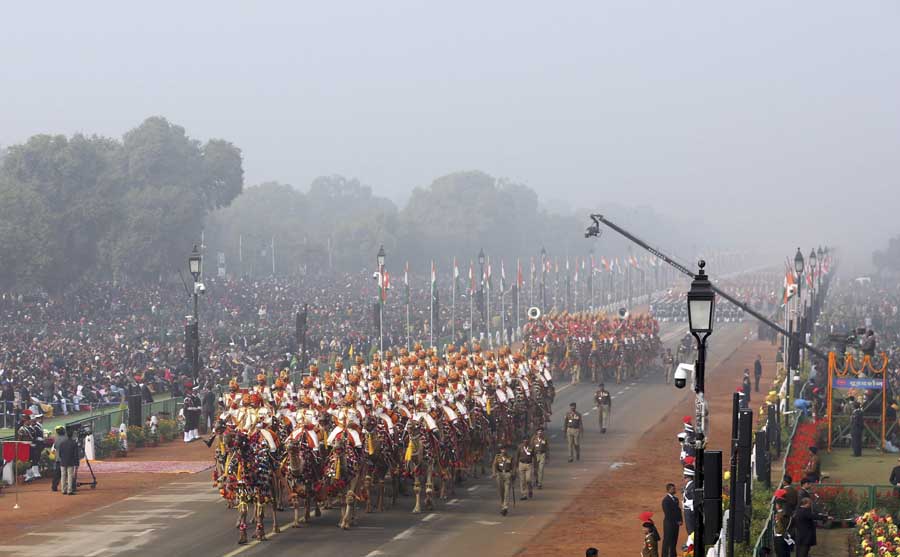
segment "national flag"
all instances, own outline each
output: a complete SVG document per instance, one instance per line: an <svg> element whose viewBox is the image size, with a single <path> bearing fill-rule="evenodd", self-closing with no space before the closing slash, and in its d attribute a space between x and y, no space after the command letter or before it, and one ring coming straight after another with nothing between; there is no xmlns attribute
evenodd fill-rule
<svg viewBox="0 0 900 557"><path fill-rule="evenodd" d="M501 258L501 271L500 288L501 292L504 292L506 288L505 289L506 285L505 268L504 262Z"/></svg>
<svg viewBox="0 0 900 557"><path fill-rule="evenodd" d="M577 285L579 273L579 262L577 256L576 258L575 267L574 277L574 281Z"/></svg>
<svg viewBox="0 0 900 557"><path fill-rule="evenodd" d="M606 258L601 256L601 265L605 268L606 272L610 272L611 271L611 267L609 262Z"/></svg>
<svg viewBox="0 0 900 557"><path fill-rule="evenodd" d="M517 285L520 289L524 286L524 282L522 270L520 262L521 261L517 259Z"/></svg>
<svg viewBox="0 0 900 557"><path fill-rule="evenodd" d="M486 283L487 287L490 291L491 288L492 272L492 267L489 259L488 259L486 271Z"/></svg>
<svg viewBox="0 0 900 557"><path fill-rule="evenodd" d="M432 292L433 292L436 285L436 269L435 264L433 259L431 262L431 277L430 281Z"/></svg>
<svg viewBox="0 0 900 557"><path fill-rule="evenodd" d="M469 275L470 287L469 291L470 295L474 295L476 288L474 273L473 262L474 261L470 260Z"/></svg>

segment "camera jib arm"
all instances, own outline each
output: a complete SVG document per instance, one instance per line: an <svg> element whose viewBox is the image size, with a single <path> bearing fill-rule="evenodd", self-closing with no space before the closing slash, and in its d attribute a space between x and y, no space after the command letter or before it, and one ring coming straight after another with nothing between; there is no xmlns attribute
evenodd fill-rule
<svg viewBox="0 0 900 557"><path fill-rule="evenodd" d="M602 214L590 214L593 223L585 232L585 238L599 237L601 223L606 225L668 264L683 274L693 279L695 278L695 273L626 230L607 219ZM809 344L796 333L792 333L768 319L746 304L739 301L713 284L710 284L711 289L723 298L754 317L758 320L782 334L793 339L812 353L821 358L827 359L827 354L821 350Z"/></svg>

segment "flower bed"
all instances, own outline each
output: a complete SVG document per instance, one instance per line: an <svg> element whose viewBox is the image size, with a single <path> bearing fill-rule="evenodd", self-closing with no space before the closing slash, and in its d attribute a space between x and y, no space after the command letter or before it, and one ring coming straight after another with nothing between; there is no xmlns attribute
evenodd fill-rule
<svg viewBox="0 0 900 557"><path fill-rule="evenodd" d="M900 553L900 535L891 515L880 515L874 509L856 518L856 529L851 539L851 555L863 557L898 557Z"/></svg>

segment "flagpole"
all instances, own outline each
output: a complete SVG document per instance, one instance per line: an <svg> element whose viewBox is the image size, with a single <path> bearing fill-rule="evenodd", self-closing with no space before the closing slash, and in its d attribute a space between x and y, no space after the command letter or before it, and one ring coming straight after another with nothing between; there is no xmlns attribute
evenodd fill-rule
<svg viewBox="0 0 900 557"><path fill-rule="evenodd" d="M451 321L451 342L455 342L456 339L455 334L455 301L456 297L457 265L456 259L454 256L453 261L452 276L452 286Z"/></svg>
<svg viewBox="0 0 900 557"><path fill-rule="evenodd" d="M410 350L410 297L409 278L408 274L409 270L409 264L407 260L405 267L404 278L405 287L406 291L406 314L407 350Z"/></svg>
<svg viewBox="0 0 900 557"><path fill-rule="evenodd" d="M469 294L470 308L469 333L470 340L474 340L474 297L475 293L474 286L474 280L473 263L470 259L469 279L470 283Z"/></svg>
<svg viewBox="0 0 900 557"><path fill-rule="evenodd" d="M505 269L504 264L501 258L501 283L500 287L501 291L501 305L500 309L501 319L501 345L506 334L505 311Z"/></svg>
<svg viewBox="0 0 900 557"><path fill-rule="evenodd" d="M434 348L434 295L435 287L434 266L434 262L432 259L431 266L431 273L430 302L430 321L429 325L430 339L430 347Z"/></svg>
<svg viewBox="0 0 900 557"><path fill-rule="evenodd" d="M488 258L488 274L485 291L486 291L486 328L488 339L488 343L489 347L493 348L493 345L490 328L491 315L490 306L490 292L491 286L490 282L491 270L490 258Z"/></svg>

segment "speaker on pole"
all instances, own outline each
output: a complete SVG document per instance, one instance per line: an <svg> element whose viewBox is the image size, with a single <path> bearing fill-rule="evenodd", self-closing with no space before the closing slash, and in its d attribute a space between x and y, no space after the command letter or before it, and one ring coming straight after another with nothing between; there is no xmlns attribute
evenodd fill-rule
<svg viewBox="0 0 900 557"><path fill-rule="evenodd" d="M767 432L757 430L755 446L756 450L755 459L757 480L763 482L767 489L771 487L771 477L770 458L767 440Z"/></svg>
<svg viewBox="0 0 900 557"><path fill-rule="evenodd" d="M722 529L722 451L704 451L703 464L704 497L703 501L704 541L705 545L712 545L716 543Z"/></svg>
<svg viewBox="0 0 900 557"><path fill-rule="evenodd" d="M141 394L139 392L136 394L132 394L128 396L128 426L136 426L143 427L142 406L143 402Z"/></svg>

